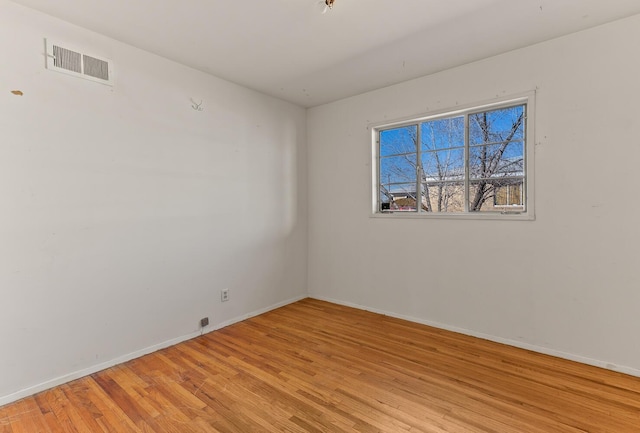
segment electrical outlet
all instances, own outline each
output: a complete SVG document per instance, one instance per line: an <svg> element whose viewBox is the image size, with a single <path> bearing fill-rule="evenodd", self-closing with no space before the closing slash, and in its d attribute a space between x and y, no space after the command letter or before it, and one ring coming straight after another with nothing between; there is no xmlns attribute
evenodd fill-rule
<svg viewBox="0 0 640 433"><path fill-rule="evenodd" d="M229 289L227 288L228 289L223 289L221 292L221 302L224 302L229 301Z"/></svg>
<svg viewBox="0 0 640 433"><path fill-rule="evenodd" d="M205 317L200 320L200 326L203 328L209 325L209 318L207 317Z"/></svg>

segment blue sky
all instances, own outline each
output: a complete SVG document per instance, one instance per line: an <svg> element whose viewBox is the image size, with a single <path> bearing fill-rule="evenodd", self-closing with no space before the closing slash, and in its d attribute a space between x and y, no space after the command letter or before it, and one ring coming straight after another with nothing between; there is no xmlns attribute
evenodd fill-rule
<svg viewBox="0 0 640 433"><path fill-rule="evenodd" d="M464 171L464 116L457 116L432 120L420 123L421 139L422 167L428 177L454 181L463 179ZM480 172L483 150L488 155L494 155L511 132L514 124L524 111L525 105L513 106L469 115L470 166L471 176ZM380 179L382 184L395 183L415 184L416 144L418 124L380 131ZM501 157L500 165L518 167L513 161L522 161L524 157L524 122L522 122ZM480 126L485 115L489 126L486 135ZM404 189L405 185L397 185L393 188L400 187Z"/></svg>

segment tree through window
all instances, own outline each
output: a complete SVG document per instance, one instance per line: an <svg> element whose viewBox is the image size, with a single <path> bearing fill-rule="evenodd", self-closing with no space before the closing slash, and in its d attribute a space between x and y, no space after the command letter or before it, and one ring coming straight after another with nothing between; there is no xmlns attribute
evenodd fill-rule
<svg viewBox="0 0 640 433"><path fill-rule="evenodd" d="M526 191L527 175L526 152L527 141L526 136L527 102L520 102L513 105L501 106L497 108L469 110L384 128L377 129L377 213L411 212L418 213L524 213L527 209Z"/></svg>

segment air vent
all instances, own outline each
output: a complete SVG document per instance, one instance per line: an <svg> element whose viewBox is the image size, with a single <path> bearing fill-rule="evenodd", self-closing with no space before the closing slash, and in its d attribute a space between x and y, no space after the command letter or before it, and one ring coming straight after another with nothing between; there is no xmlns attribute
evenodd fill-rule
<svg viewBox="0 0 640 433"><path fill-rule="evenodd" d="M109 62L86 55L83 55L83 66L84 74L96 78L107 81L109 81Z"/></svg>
<svg viewBox="0 0 640 433"><path fill-rule="evenodd" d="M79 50L74 49L65 44L60 44L47 39L46 43L47 53L47 69L53 70L74 76L109 85L113 85L112 62L106 59L86 54Z"/></svg>

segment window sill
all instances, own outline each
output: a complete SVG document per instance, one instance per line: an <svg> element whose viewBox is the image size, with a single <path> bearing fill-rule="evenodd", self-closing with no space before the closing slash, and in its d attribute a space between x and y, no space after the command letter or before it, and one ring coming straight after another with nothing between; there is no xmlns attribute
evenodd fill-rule
<svg viewBox="0 0 640 433"><path fill-rule="evenodd" d="M370 214L370 218L391 219L436 219L459 220L498 220L521 221L535 221L535 215L529 212L519 213L502 213L496 212L474 213L440 213L394 212L386 212L384 213L376 213Z"/></svg>

